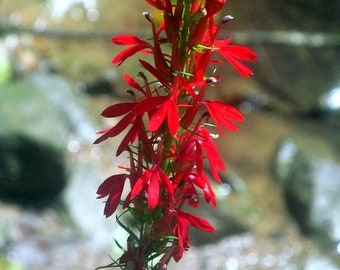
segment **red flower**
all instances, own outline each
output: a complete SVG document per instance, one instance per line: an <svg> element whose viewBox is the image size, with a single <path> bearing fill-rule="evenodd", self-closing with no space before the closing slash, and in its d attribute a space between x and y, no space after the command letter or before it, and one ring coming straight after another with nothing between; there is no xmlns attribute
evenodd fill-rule
<svg viewBox="0 0 340 270"><path fill-rule="evenodd" d="M113 64L121 65L127 58L133 55L138 52L142 51L147 48L151 48L151 44L138 37L134 35L118 35L112 38L112 42L118 45L133 45L117 54L112 61Z"/></svg>
<svg viewBox="0 0 340 270"><path fill-rule="evenodd" d="M211 172L213 176L216 181L220 182L221 180L218 174L218 170L224 171L225 170L225 166L223 161L221 157L218 152L218 150L211 137L209 132L206 128L200 127L198 133L199 131L198 141L199 145L204 151L208 159L211 170ZM201 150L200 149L199 147L197 151Z"/></svg>
<svg viewBox="0 0 340 270"><path fill-rule="evenodd" d="M184 200L188 200L189 204L194 207L197 206L198 200L198 194L195 188L200 188L203 192L206 202L216 206L215 195L208 179L203 170L203 153L207 157L212 171L213 176L217 182L220 182L221 180L218 174L218 170L224 170L225 168L223 161L219 154L207 129L200 127L197 134L194 135L187 132L180 135L179 144L181 148L177 150L179 151L173 164L173 168L177 171L173 178L173 182L181 183L185 182L186 187L182 191L183 195L182 199L177 198L178 201L184 202Z"/></svg>
<svg viewBox="0 0 340 270"><path fill-rule="evenodd" d="M173 234L177 239L178 243L174 245L174 251L172 252L172 256L177 263L181 258L182 258L183 254L190 246L189 228L187 227L190 225L200 230L207 232L215 232L214 227L206 220L198 216L176 209L171 208L169 205L166 209L162 218L158 221L157 226L156 234L162 231L166 234L172 228Z"/></svg>
<svg viewBox="0 0 340 270"><path fill-rule="evenodd" d="M205 183L204 189L203 187L202 189L204 194L205 200L207 203L211 203L214 207L215 206L217 205L216 200L215 194L208 179L206 175L203 171L195 177L198 179L200 179L201 182ZM196 181L197 183L197 180Z"/></svg>
<svg viewBox="0 0 340 270"><path fill-rule="evenodd" d="M99 143L105 140L110 137L115 137L126 129L129 124L132 124L132 126L125 136L117 150L117 156L119 156L126 148L129 144L134 142L140 130L140 128L143 123L142 119L144 114L152 111L164 103L167 98L166 96L158 96L156 97L150 97L143 100L139 102L127 103L121 103L112 105L105 109L102 113L103 116L108 118L120 116L126 114L116 125L112 127L98 132L98 134L103 134L102 136L95 140L95 144Z"/></svg>
<svg viewBox="0 0 340 270"><path fill-rule="evenodd" d="M147 94L145 90L129 75L127 74L123 74L123 77L125 81L127 84L140 92L145 96L147 96Z"/></svg>
<svg viewBox="0 0 340 270"><path fill-rule="evenodd" d="M241 76L246 77L253 75L252 70L239 61L253 61L257 60L257 55L253 51L246 47L238 45L230 45L231 39L218 40L216 38L220 28L220 25L219 27L212 25L205 31L204 36L200 44L206 48L201 52L196 54L196 60L195 73L198 79L203 78L208 65L211 61L211 55L215 52L221 55L225 59L238 71Z"/></svg>
<svg viewBox="0 0 340 270"><path fill-rule="evenodd" d="M219 49L215 50L215 51L225 58L240 74L240 75L244 77L248 77L253 74L252 70L250 69L239 61L240 60L249 61L253 61L257 60L257 56L253 51L246 47L237 45L230 45L231 39L227 39L223 40L216 40L213 45Z"/></svg>
<svg viewBox="0 0 340 270"><path fill-rule="evenodd" d="M189 224L195 227L200 230L208 232L215 232L215 230L214 228L209 222L202 218L198 216L179 210L177 213L178 219L183 220L188 224ZM185 228L179 228L179 231L185 231Z"/></svg>
<svg viewBox="0 0 340 270"><path fill-rule="evenodd" d="M151 267L150 259L161 254L159 268L167 265L170 259L180 260L183 254L190 246L189 225L206 232L215 232L214 228L207 220L182 210L184 206L198 207L203 196L206 202L216 206L215 193L204 169L204 159L209 165L212 176L217 182L221 182L219 172L225 170L225 165L208 128L208 121L213 122L220 134L225 135L225 130L234 131L238 130L236 123L244 120L242 114L235 108L222 102L205 99L208 86L219 82L219 75L207 75L208 64L221 64L221 59L212 61L212 56L215 52L231 64L241 76L247 77L253 74L252 70L243 64L243 61L253 61L258 58L253 51L245 47L231 44L231 39L217 40L220 29L231 17L223 17L219 24L215 25L215 14L221 10L228 0L201 0L183 1L161 0L144 0L149 4L162 12L163 20L158 24L148 12L142 13L152 28L152 38L145 40L135 35L117 35L111 39L114 44L127 46L112 59L113 64L120 65L128 58L138 53L148 54L153 58L153 62L138 59L143 71L138 74L142 81L141 85L127 73L122 76L131 89L132 102L122 102L108 107L101 114L108 118L120 118L113 126L99 132L100 136L94 143L102 142L107 139L125 133L117 149L117 157L124 151L128 151L130 166L123 169L128 173L115 175L108 178L98 187L98 198L106 198L104 213L106 217L112 215L120 204L134 217L144 215L136 220L136 233L118 220L120 225L130 234L127 243L127 251L112 266L131 267L135 269L146 269ZM130 191L122 201L122 196L127 178L129 183ZM144 74L145 70L151 75L151 79ZM168 45L166 52L164 44Z"/></svg>
<svg viewBox="0 0 340 270"><path fill-rule="evenodd" d="M173 188L168 176L164 173L160 167L155 165L150 169L146 170L143 175L138 178L132 189L130 196L130 200L133 200L137 196L138 196L143 189L146 189L147 198L148 202L148 207L151 209L155 208L158 205L160 197L160 189L164 188L164 189L171 197L173 194Z"/></svg>
<svg viewBox="0 0 340 270"><path fill-rule="evenodd" d="M235 108L227 104L217 101L206 101L202 103L206 106L206 107L208 111L216 126L219 130L222 135L225 135L223 128L224 128L231 131L236 131L238 130L237 126L235 126L233 122L239 122L244 120L244 118L242 114Z"/></svg>
<svg viewBox="0 0 340 270"><path fill-rule="evenodd" d="M148 126L150 131L157 131L161 125L164 121L165 117L167 117L167 122L170 133L173 137L175 135L178 129L179 125L179 120L178 116L176 102L175 104L174 98L171 97L168 99L153 113Z"/></svg>
<svg viewBox="0 0 340 270"><path fill-rule="evenodd" d="M178 210L176 213L177 222L174 228L174 235L178 237L179 246L178 246L176 251L174 255L174 258L176 262L180 260L185 250L186 250L190 247L190 243L188 226L189 224L198 229L203 231L210 232L215 232L214 228L209 222L202 218L192 214Z"/></svg>
<svg viewBox="0 0 340 270"><path fill-rule="evenodd" d="M117 174L119 175L115 175L111 176L104 181L99 187L97 191L98 196L97 199L103 198L107 196L108 196L108 198L105 204L104 213L106 217L108 217L112 215L116 210L119 204L125 183L126 178L127 179L128 175L124 174Z"/></svg>

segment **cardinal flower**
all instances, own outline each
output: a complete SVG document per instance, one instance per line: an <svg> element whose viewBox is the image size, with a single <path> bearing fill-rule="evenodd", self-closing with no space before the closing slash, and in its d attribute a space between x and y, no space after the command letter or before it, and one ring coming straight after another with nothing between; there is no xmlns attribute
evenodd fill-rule
<svg viewBox="0 0 340 270"><path fill-rule="evenodd" d="M223 128L228 129L226 130L234 131L238 130L238 127L232 122L240 122L244 120L244 118L242 114L235 108L230 105L217 101L205 101L203 103L207 109L216 126L222 135L225 135Z"/></svg>
<svg viewBox="0 0 340 270"><path fill-rule="evenodd" d="M129 235L127 240L125 254L108 266L128 270L165 269L172 258L177 262L190 247L189 226L207 232L215 232L214 227L204 218L190 213L190 209L199 207L202 201L216 206L216 198L208 172L212 174L212 179L221 184L220 172L226 169L223 158L215 144L212 125L217 128L213 131L224 136L227 131L236 131L238 128L236 124L244 120L243 115L235 108L221 101L207 100L206 92L209 87L220 82L221 76L215 71L211 74L209 66L227 62L243 77L250 77L254 72L243 62L257 60L256 54L246 47L232 44L230 38L222 39L219 30L233 17L226 15L216 22L216 14L222 10L228 0L197 0L183 1L161 0L144 0L163 15L159 24L148 11L143 13L151 29L150 38L146 39L130 34L122 34L111 38L114 44L124 46L124 49L113 58L112 63L119 66L133 55L148 54L146 58L138 60L137 64L142 70L137 79L127 74L122 75L132 97L131 101L124 101L110 106L102 112L102 116L117 121L110 127L98 132L99 136L95 143L99 143L109 138L121 135L121 140L117 148L117 157L126 151L130 166L119 166L126 172L108 177L97 189L98 198L106 198L104 212L106 217L111 216L121 203L124 215L129 213L134 220L130 225L126 225L117 217L117 222ZM159 258L158 265L154 265L154 258ZM123 190L127 190L127 195L123 196ZM211 57L218 56L217 60ZM123 249L123 245L117 244Z"/></svg>
<svg viewBox="0 0 340 270"><path fill-rule="evenodd" d="M137 196L138 196L143 189L146 190L147 197L148 203L148 207L151 209L155 208L158 204L160 199L160 190L162 186L171 197L173 193L173 188L169 178L162 170L159 166L155 165L150 169L146 170L143 175L138 178L135 184L132 189L130 196L130 200L133 200Z"/></svg>
<svg viewBox="0 0 340 270"><path fill-rule="evenodd" d="M133 35L119 35L112 38L112 42L115 44L120 45L129 45L130 47L122 51L118 54L116 55L112 61L113 64L121 65L125 60L133 55L138 52L144 52L142 51L148 48L152 48L152 45L137 36Z"/></svg>
<svg viewBox="0 0 340 270"><path fill-rule="evenodd" d="M170 97L159 107L160 108L153 113L148 126L150 131L154 131L158 130L161 125L164 121L165 117L167 117L167 124L171 135L174 136L176 133L178 129L179 125L179 119L178 115L177 108L174 98Z"/></svg>
<svg viewBox="0 0 340 270"><path fill-rule="evenodd" d="M119 175L115 175L111 176L104 181L99 187L97 192L98 196L97 198L99 199L108 196L108 198L105 204L104 213L106 217L108 217L112 215L116 210L118 206L121 199L122 194L126 179L127 179L128 175L124 174L117 174Z"/></svg>
<svg viewBox="0 0 340 270"><path fill-rule="evenodd" d="M240 62L240 60L245 61L253 61L257 60L257 56L253 51L246 47L238 45L230 45L231 39L226 39L224 40L217 40L214 42L214 46L218 49L213 50L218 53L223 57L238 71L241 76L246 77L253 75L253 71L249 68Z"/></svg>
<svg viewBox="0 0 340 270"><path fill-rule="evenodd" d="M188 227L189 224L194 227L200 230L208 232L215 232L214 228L209 222L202 218L192 214L179 210L177 211L176 212L176 224L174 228L174 235L178 237L178 242L179 244L176 249L174 256L175 261L179 261L181 258L185 250L187 250L190 246L189 230Z"/></svg>
<svg viewBox="0 0 340 270"><path fill-rule="evenodd" d="M133 143L135 140L143 124L142 118L145 113L149 113L153 111L158 107L162 105L167 98L166 96L157 96L155 97L151 97L144 99L140 102L122 103L115 104L110 106L103 111L102 116L110 118L125 115L115 126L103 130L98 132L98 134L103 134L93 143L99 143L111 137L115 137L125 130L131 124L132 126L125 136L117 150L117 157L125 150L129 143Z"/></svg>
<svg viewBox="0 0 340 270"><path fill-rule="evenodd" d="M195 57L195 73L198 78L203 78L206 70L209 64L214 63L222 63L217 61L213 62L211 59L213 53L218 53L234 67L238 71L241 76L246 77L253 75L253 71L242 63L241 61L253 61L257 60L257 55L250 49L244 46L236 45L231 45L231 38L225 39L217 39L217 37L221 27L225 21L228 21L228 19L222 20L218 26L212 24L208 24L208 27L203 29L204 33L201 33L202 39L200 43L196 46L199 51ZM231 16L225 16L229 18ZM199 33L195 34L199 36ZM192 38L196 38L195 36Z"/></svg>

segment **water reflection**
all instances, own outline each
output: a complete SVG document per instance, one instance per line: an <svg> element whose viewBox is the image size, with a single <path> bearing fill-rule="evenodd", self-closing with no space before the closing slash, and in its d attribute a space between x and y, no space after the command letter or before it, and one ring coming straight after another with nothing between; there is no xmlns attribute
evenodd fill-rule
<svg viewBox="0 0 340 270"><path fill-rule="evenodd" d="M321 98L321 106L326 109L331 111L334 110L339 110L340 108L340 87L336 87L329 91L329 92L324 94Z"/></svg>
<svg viewBox="0 0 340 270"><path fill-rule="evenodd" d="M76 105L77 103L76 98L71 95L70 94L71 87L69 83L61 77L57 75L50 75L48 76L42 72L43 73L38 73L33 76L33 80L39 90L47 92L48 97L55 106L59 108L64 114L67 120L69 125L73 130L80 142L88 144L92 144L95 138L95 134L97 129L90 120L86 111ZM77 147L75 143L71 143L70 150L76 150Z"/></svg>
<svg viewBox="0 0 340 270"><path fill-rule="evenodd" d="M96 0L47 0L43 7L42 11L40 15L37 19L35 23L35 28L39 30L44 30L47 26L49 20L57 22L63 21L62 20L68 12L69 12L72 19L78 21L84 19L84 18L92 22L97 21L100 17L98 8Z"/></svg>

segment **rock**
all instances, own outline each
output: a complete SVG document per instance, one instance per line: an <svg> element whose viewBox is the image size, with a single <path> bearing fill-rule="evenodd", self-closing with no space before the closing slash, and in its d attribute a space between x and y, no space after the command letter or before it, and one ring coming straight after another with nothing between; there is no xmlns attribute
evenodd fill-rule
<svg viewBox="0 0 340 270"><path fill-rule="evenodd" d="M287 207L289 211L296 221L303 233L313 235L316 239L329 247L337 245L340 241L340 164L333 155L328 145L320 142L320 140L306 136L302 137L291 138L283 140L279 145L272 162L272 170L274 178L282 187Z"/></svg>
<svg viewBox="0 0 340 270"><path fill-rule="evenodd" d="M338 19L338 13L340 9L340 5L338 1L334 0L311 0L307 2L303 0L278 0L274 2L267 0L259 0L257 6L250 2L229 2L226 7L231 10L231 14L235 16L235 18L228 27L236 27L239 29L245 29L250 30L250 26L254 29L258 30L263 29L267 30L288 29L326 31L335 30L339 28ZM266 16L259 16L265 12Z"/></svg>
<svg viewBox="0 0 340 270"><path fill-rule="evenodd" d="M90 82L84 83L86 82L79 82L76 86L76 88L77 92L89 95L90 96L110 96L112 97L117 96L116 81L117 83L117 74L112 70L108 71L104 74L99 77L96 78Z"/></svg>
<svg viewBox="0 0 340 270"><path fill-rule="evenodd" d="M99 162L103 173L107 174L100 159L101 155L97 148L91 145L99 128L79 95L75 93L72 82L58 74L40 71L27 76L21 77L9 85L0 88L0 150L0 192L6 202L0 201L0 252L8 261L21 265L23 269L81 269L85 266L90 269L94 269L110 260L108 254L113 245L112 234L124 237L114 219L106 220L103 215L103 205L96 197L96 190L104 177L95 170ZM33 204L34 208L24 208L10 202L14 201L26 205ZM46 203L45 199L58 201L53 206Z"/></svg>
<svg viewBox="0 0 340 270"><path fill-rule="evenodd" d="M27 136L20 134L10 134L0 136L0 198L6 200L17 203L25 207L29 206L38 207L46 206L57 199L64 188L66 184L66 171L62 153L57 149L43 142L35 140Z"/></svg>
<svg viewBox="0 0 340 270"><path fill-rule="evenodd" d="M108 80L105 78L98 78L98 79L91 83L87 84L83 84L81 83L77 85L80 86L76 89L78 90L82 93L84 93L91 96L95 96L104 95L113 96L115 92L115 88L112 82Z"/></svg>
<svg viewBox="0 0 340 270"><path fill-rule="evenodd" d="M314 189L313 199L311 207L311 213L312 228L319 231L329 237L335 244L340 243L340 164L335 162L334 160L329 160L325 159L323 160L315 161L311 164L312 166L313 183Z"/></svg>
<svg viewBox="0 0 340 270"><path fill-rule="evenodd" d="M255 77L261 84L261 88L268 93L268 97L273 97L284 103L292 112L297 113L307 114L319 106L319 97L333 88L339 86L339 62L340 56L339 41L336 36L326 38L327 34L338 33L339 29L338 17L340 6L338 1L331 0L319 1L321 0L308 1L278 0L274 3L269 0L259 0L255 6L252 2L237 2L228 4L228 11L235 15L235 20L228 25L231 29L246 31L249 37L253 31L254 39L249 38L253 48L257 53L260 60L254 66ZM265 41L256 43L255 39L259 37L261 31L277 31ZM275 44L275 40L278 36L282 43ZM285 33L288 37L279 36ZM232 39L237 43L237 39ZM332 41L333 37L336 41Z"/></svg>
<svg viewBox="0 0 340 270"><path fill-rule="evenodd" d="M96 128L84 108L79 105L80 101L74 92L71 83L65 78L57 74L38 72L28 76L19 78L12 84L1 88L0 95L0 135L2 133L0 149L0 194L3 199L17 202L24 205L44 204L57 198L66 184L66 165L65 161L67 146L73 151L78 151L84 144L88 145L94 140ZM77 141L77 146L76 150L69 145L72 137L72 142Z"/></svg>

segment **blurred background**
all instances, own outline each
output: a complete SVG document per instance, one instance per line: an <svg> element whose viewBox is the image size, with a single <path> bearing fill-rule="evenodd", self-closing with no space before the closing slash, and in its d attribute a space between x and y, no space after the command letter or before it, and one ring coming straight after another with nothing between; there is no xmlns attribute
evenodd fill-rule
<svg viewBox="0 0 340 270"><path fill-rule="evenodd" d="M229 0L223 14L232 14L235 19L227 24L220 37L232 37L233 42L251 47L259 55L259 61L251 64L256 76L249 79L242 78L227 65L217 67L223 83L209 91L210 98L219 98L236 106L246 115L246 121L240 125L240 131L217 140L229 170L222 174L223 184L215 187L219 205L215 210L205 205L198 211L218 229L215 235L192 232L192 248L180 263L170 265L168 269L208 269L235 270L239 269L330 270L340 269L340 76L340 2L335 0L268 0L244 1ZM110 41L111 36L120 33L133 33L146 37L150 36L148 25L141 13L149 10L157 20L160 15L157 11L149 8L144 1L80 0L0 0L0 270L36 270L93 269L111 262L109 255L115 256L119 251L113 240L125 242L125 236L113 218L104 219L102 201L96 200L96 189L101 182L116 171L115 165L127 162L124 158L114 158L115 148L119 138L97 145L92 144L96 137L95 131L115 123L99 117L101 112L107 105L129 98L121 78L123 71L135 76L140 70L135 59L128 60L122 67L117 68L111 65L111 59L122 48L113 46Z"/></svg>

